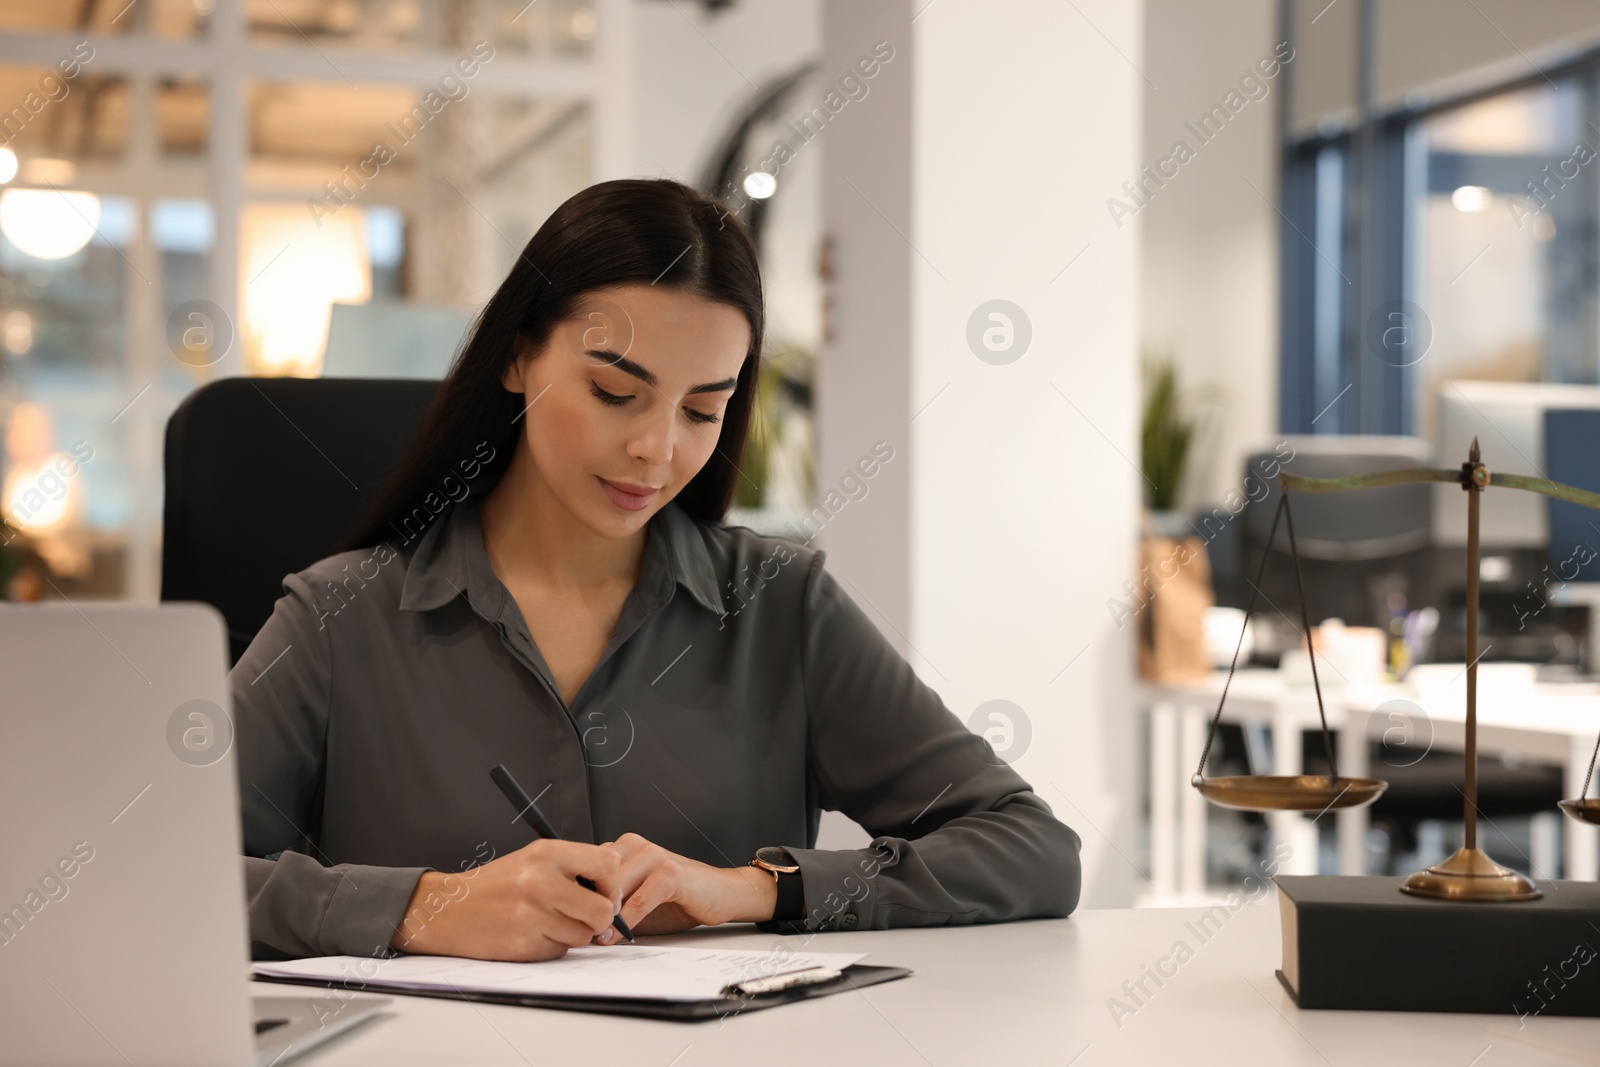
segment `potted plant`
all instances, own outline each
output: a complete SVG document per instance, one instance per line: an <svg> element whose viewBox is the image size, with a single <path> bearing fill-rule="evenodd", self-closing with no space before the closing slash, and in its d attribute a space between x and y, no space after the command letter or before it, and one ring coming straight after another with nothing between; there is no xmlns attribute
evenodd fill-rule
<svg viewBox="0 0 1600 1067"><path fill-rule="evenodd" d="M1141 431L1141 465L1144 481L1145 504L1156 532L1167 537L1182 537L1190 532L1182 514L1177 510L1191 448L1199 421L1190 410L1179 384L1177 370L1170 358L1147 356L1144 365L1145 393Z"/></svg>

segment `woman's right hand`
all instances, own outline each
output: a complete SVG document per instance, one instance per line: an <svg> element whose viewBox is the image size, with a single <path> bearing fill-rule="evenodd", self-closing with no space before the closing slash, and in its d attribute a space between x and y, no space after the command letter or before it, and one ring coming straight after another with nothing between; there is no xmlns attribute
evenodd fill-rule
<svg viewBox="0 0 1600 1067"><path fill-rule="evenodd" d="M425 872L417 883L403 919L392 938L390 947L406 953L459 956L476 959L527 962L558 958L609 928L620 907L620 860L613 850L585 843L541 838L519 850L462 873ZM597 890L586 889L575 880L580 874L594 881Z"/></svg>

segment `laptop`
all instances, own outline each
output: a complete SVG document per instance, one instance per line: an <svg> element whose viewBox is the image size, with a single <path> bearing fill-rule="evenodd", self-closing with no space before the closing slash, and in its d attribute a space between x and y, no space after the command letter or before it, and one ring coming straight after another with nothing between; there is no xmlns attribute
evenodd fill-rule
<svg viewBox="0 0 1600 1067"><path fill-rule="evenodd" d="M208 1067L280 1064L372 1018L388 1000L331 991L323 995L252 997L223 617L208 605L0 604L0 937L0 1067L125 1067L129 1064Z"/></svg>

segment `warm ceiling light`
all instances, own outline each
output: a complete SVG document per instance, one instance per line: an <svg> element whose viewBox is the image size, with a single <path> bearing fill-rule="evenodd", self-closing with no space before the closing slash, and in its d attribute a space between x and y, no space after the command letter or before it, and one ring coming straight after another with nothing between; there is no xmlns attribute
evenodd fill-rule
<svg viewBox="0 0 1600 1067"><path fill-rule="evenodd" d="M1471 213L1487 210L1490 204L1491 194L1489 189L1482 186L1464 185L1455 189L1451 196L1451 202L1458 211Z"/></svg>
<svg viewBox="0 0 1600 1067"><path fill-rule="evenodd" d="M11 243L31 257L44 260L61 260L73 255L85 247L93 236L99 224L101 209L100 198L89 192L11 188L0 194L0 230Z"/></svg>
<svg viewBox="0 0 1600 1067"><path fill-rule="evenodd" d="M0 147L0 185L10 182L18 174L18 161L14 152L8 148Z"/></svg>

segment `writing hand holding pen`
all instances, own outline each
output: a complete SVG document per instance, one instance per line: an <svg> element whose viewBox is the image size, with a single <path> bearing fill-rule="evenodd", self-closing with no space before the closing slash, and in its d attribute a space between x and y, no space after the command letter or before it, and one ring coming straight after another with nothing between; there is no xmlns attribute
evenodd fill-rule
<svg viewBox="0 0 1600 1067"><path fill-rule="evenodd" d="M534 831L539 838L556 841L562 840L532 799L523 790L502 763L491 769L490 776L522 818ZM632 942L635 936L619 912L614 916L611 924L624 939ZM599 893L595 881L581 874L575 879L581 887Z"/></svg>
<svg viewBox="0 0 1600 1067"><path fill-rule="evenodd" d="M670 933L729 922L757 922L773 918L776 902L776 886L772 874L748 865L729 868L716 867L673 852L635 833L624 833L616 840L597 846L561 841L542 813L503 765L497 765L489 774L521 818L540 836L522 852L545 847L580 850L587 859L596 848L609 860L600 889L585 875L577 873L576 882L595 893L578 892L593 904L595 894L601 895L609 907L612 901L622 901L621 910L632 916L631 925L651 934ZM635 933L619 911L608 924L623 938L632 942ZM595 940L601 944L612 944L612 929L599 925Z"/></svg>
<svg viewBox="0 0 1600 1067"><path fill-rule="evenodd" d="M621 860L604 846L542 838L463 872L427 871L420 876L389 945L400 952L514 962L533 962L560 958L571 948L588 945L599 935L613 935L612 925L617 903L624 898ZM578 883L580 875L597 886L593 892Z"/></svg>

